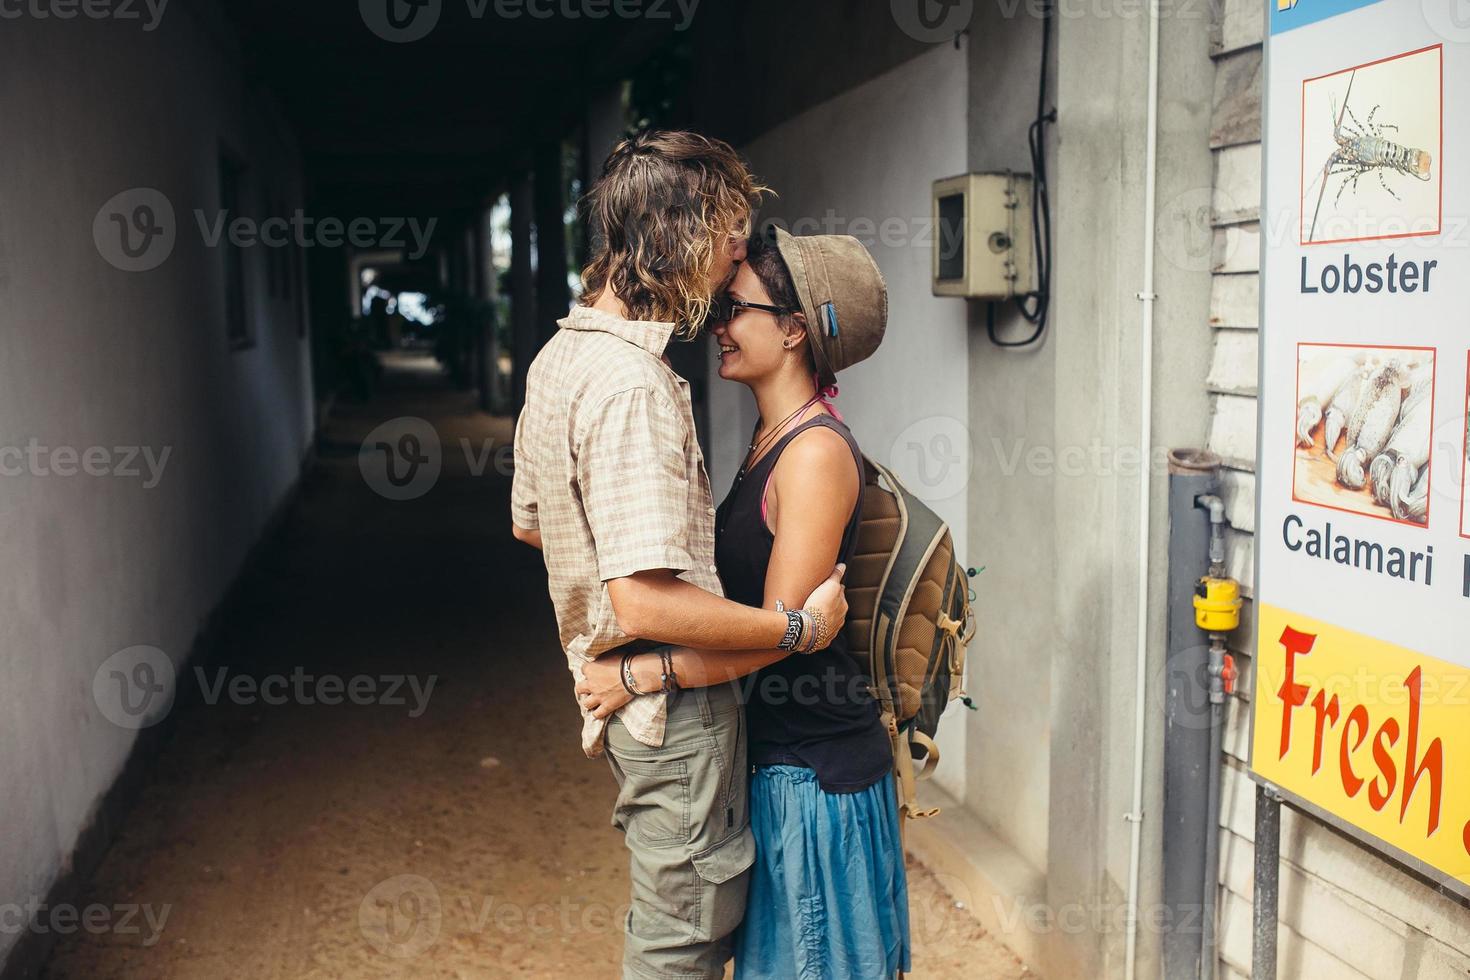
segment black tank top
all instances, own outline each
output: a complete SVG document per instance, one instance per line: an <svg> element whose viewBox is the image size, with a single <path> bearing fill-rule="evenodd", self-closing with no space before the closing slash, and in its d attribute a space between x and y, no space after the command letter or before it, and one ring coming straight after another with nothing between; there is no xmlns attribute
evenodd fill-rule
<svg viewBox="0 0 1470 980"><path fill-rule="evenodd" d="M840 632L828 648L809 654L792 654L744 679L751 765L795 765L813 769L822 789L830 793L853 793L873 785L892 769L891 749L863 664L849 653L845 635ZM764 602L765 580L774 542L761 513L762 499L769 476L782 452L798 434L821 425L842 434L862 470L861 454L846 425L823 413L794 428L743 476L738 475L717 514L716 561L727 598L759 608ZM849 519L839 554L839 561L848 562L853 551L862 498Z"/></svg>

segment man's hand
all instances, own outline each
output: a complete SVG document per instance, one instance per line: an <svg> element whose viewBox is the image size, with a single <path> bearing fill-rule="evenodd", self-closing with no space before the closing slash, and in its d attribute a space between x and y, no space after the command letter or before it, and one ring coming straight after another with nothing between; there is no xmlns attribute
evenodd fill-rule
<svg viewBox="0 0 1470 980"><path fill-rule="evenodd" d="M621 680L621 655L614 653L582 665L583 679L577 683L575 690L579 704L599 719L607 719L632 699Z"/></svg>
<svg viewBox="0 0 1470 980"><path fill-rule="evenodd" d="M838 564L830 576L811 593L803 604L803 609L821 613L827 628L825 635L821 638L820 647L825 647L843 628L849 609L842 580L846 569L845 564Z"/></svg>

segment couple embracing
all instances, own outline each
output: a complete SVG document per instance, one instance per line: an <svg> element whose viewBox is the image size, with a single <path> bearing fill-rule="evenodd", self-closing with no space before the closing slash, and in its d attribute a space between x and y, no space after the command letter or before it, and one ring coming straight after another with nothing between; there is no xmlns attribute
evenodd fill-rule
<svg viewBox="0 0 1470 980"><path fill-rule="evenodd" d="M751 235L752 216L763 191L728 144L692 133L661 132L624 140L608 159L588 199L595 243L580 301L531 365L516 435L512 515L515 537L542 550L562 641L576 684L585 753L606 756L620 789L613 818L630 851L632 890L622 970L629 980L721 977L732 954L738 980L884 980L910 968L907 893L889 739L866 685L865 666L847 648L842 629L847 607L841 576L856 542L864 469L858 446L831 402L837 372L871 355L883 337L887 290L873 259L856 239L840 236ZM708 329L718 341L720 378L750 387L760 418L733 487L716 510L695 432L689 386L664 356L670 342L695 340Z"/></svg>

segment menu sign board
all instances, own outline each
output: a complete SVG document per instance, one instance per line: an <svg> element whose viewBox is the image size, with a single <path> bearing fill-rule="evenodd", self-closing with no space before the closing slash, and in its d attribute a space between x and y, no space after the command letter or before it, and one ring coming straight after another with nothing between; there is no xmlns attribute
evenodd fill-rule
<svg viewBox="0 0 1470 980"><path fill-rule="evenodd" d="M1470 384L1470 168L1470 46L1470 20L1455 17L1457 0L1271 0L1266 50L1261 365L1256 599L1258 629L1253 686L1252 772L1292 800L1462 895L1470 896L1470 502L1467 498L1467 388Z"/></svg>

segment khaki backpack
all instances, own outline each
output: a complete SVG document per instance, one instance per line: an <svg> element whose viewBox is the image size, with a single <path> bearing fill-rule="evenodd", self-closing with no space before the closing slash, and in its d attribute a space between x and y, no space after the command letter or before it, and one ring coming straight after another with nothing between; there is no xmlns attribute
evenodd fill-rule
<svg viewBox="0 0 1470 980"><path fill-rule="evenodd" d="M916 781L931 775L941 755L933 739L941 715L951 700L962 697L966 650L975 630L966 571L955 561L953 541L947 524L902 485L887 468L864 456L866 467L862 507L856 542L844 579L850 608L846 628L851 652L860 658L866 653L872 687L893 747L900 813L903 818L931 817L938 809L919 809L916 800ZM915 773L915 760L922 760L922 767Z"/></svg>

